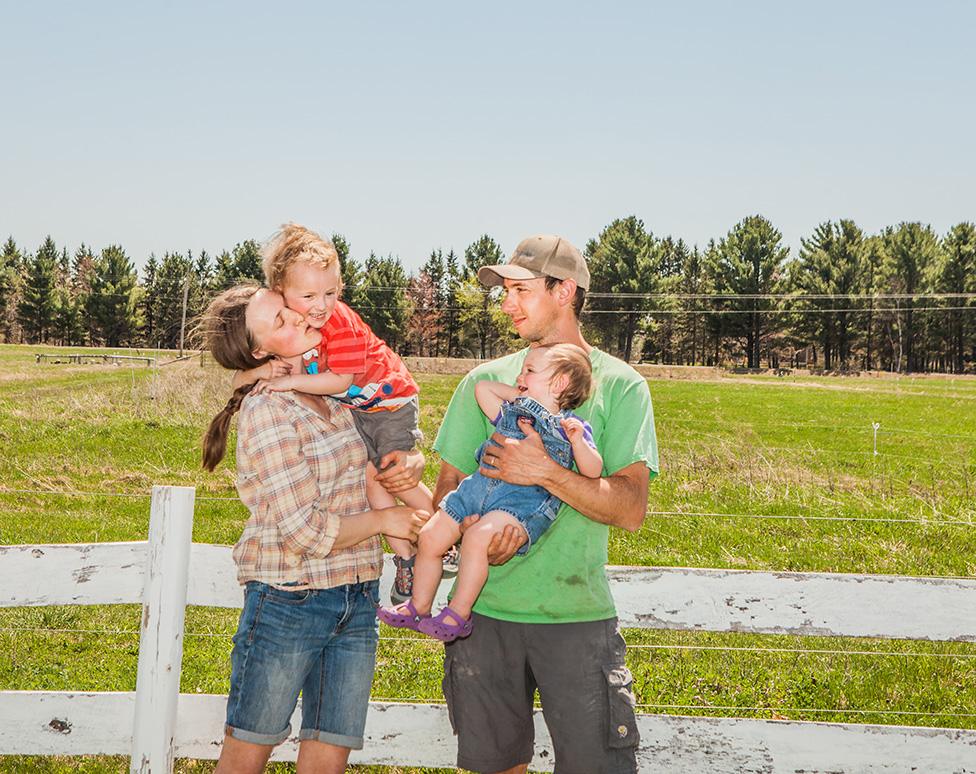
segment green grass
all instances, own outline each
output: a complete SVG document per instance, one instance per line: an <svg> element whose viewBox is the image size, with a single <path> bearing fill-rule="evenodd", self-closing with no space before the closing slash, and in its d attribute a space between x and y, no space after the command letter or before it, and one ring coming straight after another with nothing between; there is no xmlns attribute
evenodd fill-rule
<svg viewBox="0 0 976 774"><path fill-rule="evenodd" d="M976 577L976 380L923 378L783 378L747 376L705 381L651 380L663 471L652 485L648 519L637 533L611 531L610 560L618 564ZM211 475L199 470L200 438L205 424L226 400L226 374L195 360L158 367L36 365L31 355L39 348L0 347L0 543L145 540L152 484L192 485L198 489L194 541L234 543L246 514L234 493L231 460ZM976 683L976 645L966 644L628 630L629 658L641 711L976 728ZM0 609L0 689L134 690L139 614L133 606ZM440 647L431 641L383 628L373 697L440 702ZM228 653L237 612L189 608L182 691L226 693L229 675ZM436 477L436 457L429 447L458 377L420 375L429 483ZM80 759L0 758L1 771L124 771L126 760L102 757ZM210 771L212 763L182 761L178 771ZM873 453L872 422L880 422L877 457ZM359 772L398 772L372 766Z"/></svg>

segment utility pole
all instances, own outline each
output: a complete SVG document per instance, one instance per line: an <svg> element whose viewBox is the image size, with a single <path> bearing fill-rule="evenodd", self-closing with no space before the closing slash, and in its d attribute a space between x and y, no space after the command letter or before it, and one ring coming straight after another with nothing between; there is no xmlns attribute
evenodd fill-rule
<svg viewBox="0 0 976 774"><path fill-rule="evenodd" d="M185 280L182 305L181 327L180 331L179 348L179 357L183 358L184 334L188 299L189 283L190 277L188 273Z"/></svg>

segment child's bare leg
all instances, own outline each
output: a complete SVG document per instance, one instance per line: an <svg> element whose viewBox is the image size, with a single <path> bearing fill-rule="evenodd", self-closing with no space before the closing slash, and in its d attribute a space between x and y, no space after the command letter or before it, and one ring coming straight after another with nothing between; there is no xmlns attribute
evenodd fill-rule
<svg viewBox="0 0 976 774"><path fill-rule="evenodd" d="M438 510L436 514L427 522L421 530L418 540L418 550L414 567L413 604L419 614L424 615L430 612L437 589L442 576L442 557L446 550L457 541L460 534L460 527L444 510Z"/></svg>
<svg viewBox="0 0 976 774"><path fill-rule="evenodd" d="M404 504L416 510L423 510L433 514L434 508L431 490L422 482L415 487L401 492L397 492L395 496Z"/></svg>
<svg viewBox="0 0 976 774"><path fill-rule="evenodd" d="M488 573L487 549L492 537L509 525L515 525L520 529L524 529L515 517L504 511L491 511L483 516L476 524L465 531L461 544L461 561L455 591L449 607L465 618L470 618L472 608L487 579Z"/></svg>
<svg viewBox="0 0 976 774"><path fill-rule="evenodd" d="M372 462L368 462L366 473L366 491L369 504L372 509L378 509L396 506L396 499L375 479L376 469ZM413 544L407 539L386 536L388 542L394 553L403 558L408 559L414 554Z"/></svg>

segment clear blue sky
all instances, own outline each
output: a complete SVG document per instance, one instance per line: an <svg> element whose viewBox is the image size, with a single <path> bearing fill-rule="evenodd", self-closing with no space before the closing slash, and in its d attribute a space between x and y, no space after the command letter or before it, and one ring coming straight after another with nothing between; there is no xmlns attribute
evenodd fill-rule
<svg viewBox="0 0 976 774"><path fill-rule="evenodd" d="M976 59L972 39L976 2L646 2L524 2L213 3L5 3L0 15L3 97L0 121L0 240L8 234L32 251L48 233L62 246L122 244L139 266L151 252L226 249L244 238L266 239L285 219L348 236L355 256L394 253L415 270L433 247L458 251L487 231L509 252L521 237L537 232L559 232L581 246L615 217L637 214L653 232L704 245L753 212L770 217L792 248L822 220L851 217L869 232L906 219L930 223L941 233L956 221L976 219Z"/></svg>

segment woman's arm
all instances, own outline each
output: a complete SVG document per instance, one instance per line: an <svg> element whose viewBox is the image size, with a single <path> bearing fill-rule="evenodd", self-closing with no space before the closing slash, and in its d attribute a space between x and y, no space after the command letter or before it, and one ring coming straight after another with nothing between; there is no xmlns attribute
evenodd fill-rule
<svg viewBox="0 0 976 774"><path fill-rule="evenodd" d="M369 511L351 516L341 517L329 508L333 493L328 483L319 480L306 461L296 429L279 408L269 402L275 399L261 398L252 402L240 418L239 431L249 463L247 470L239 469L240 475L257 477L262 489L262 498L268 518L274 522L284 547L290 553L320 557L326 556L335 549L347 547L387 530L393 535L414 538L429 515L403 507Z"/></svg>
<svg viewBox="0 0 976 774"><path fill-rule="evenodd" d="M341 519L338 533L332 544L331 550L340 550L357 544L375 535L380 534L416 541L420 530L431 514L424 511L415 511L407 506L395 506L388 508L371 510L352 516L346 516Z"/></svg>
<svg viewBox="0 0 976 774"><path fill-rule="evenodd" d="M479 406L484 414L493 422L496 418L501 409L502 401L513 400L520 394L516 387L504 383L486 380L475 383L475 396Z"/></svg>

